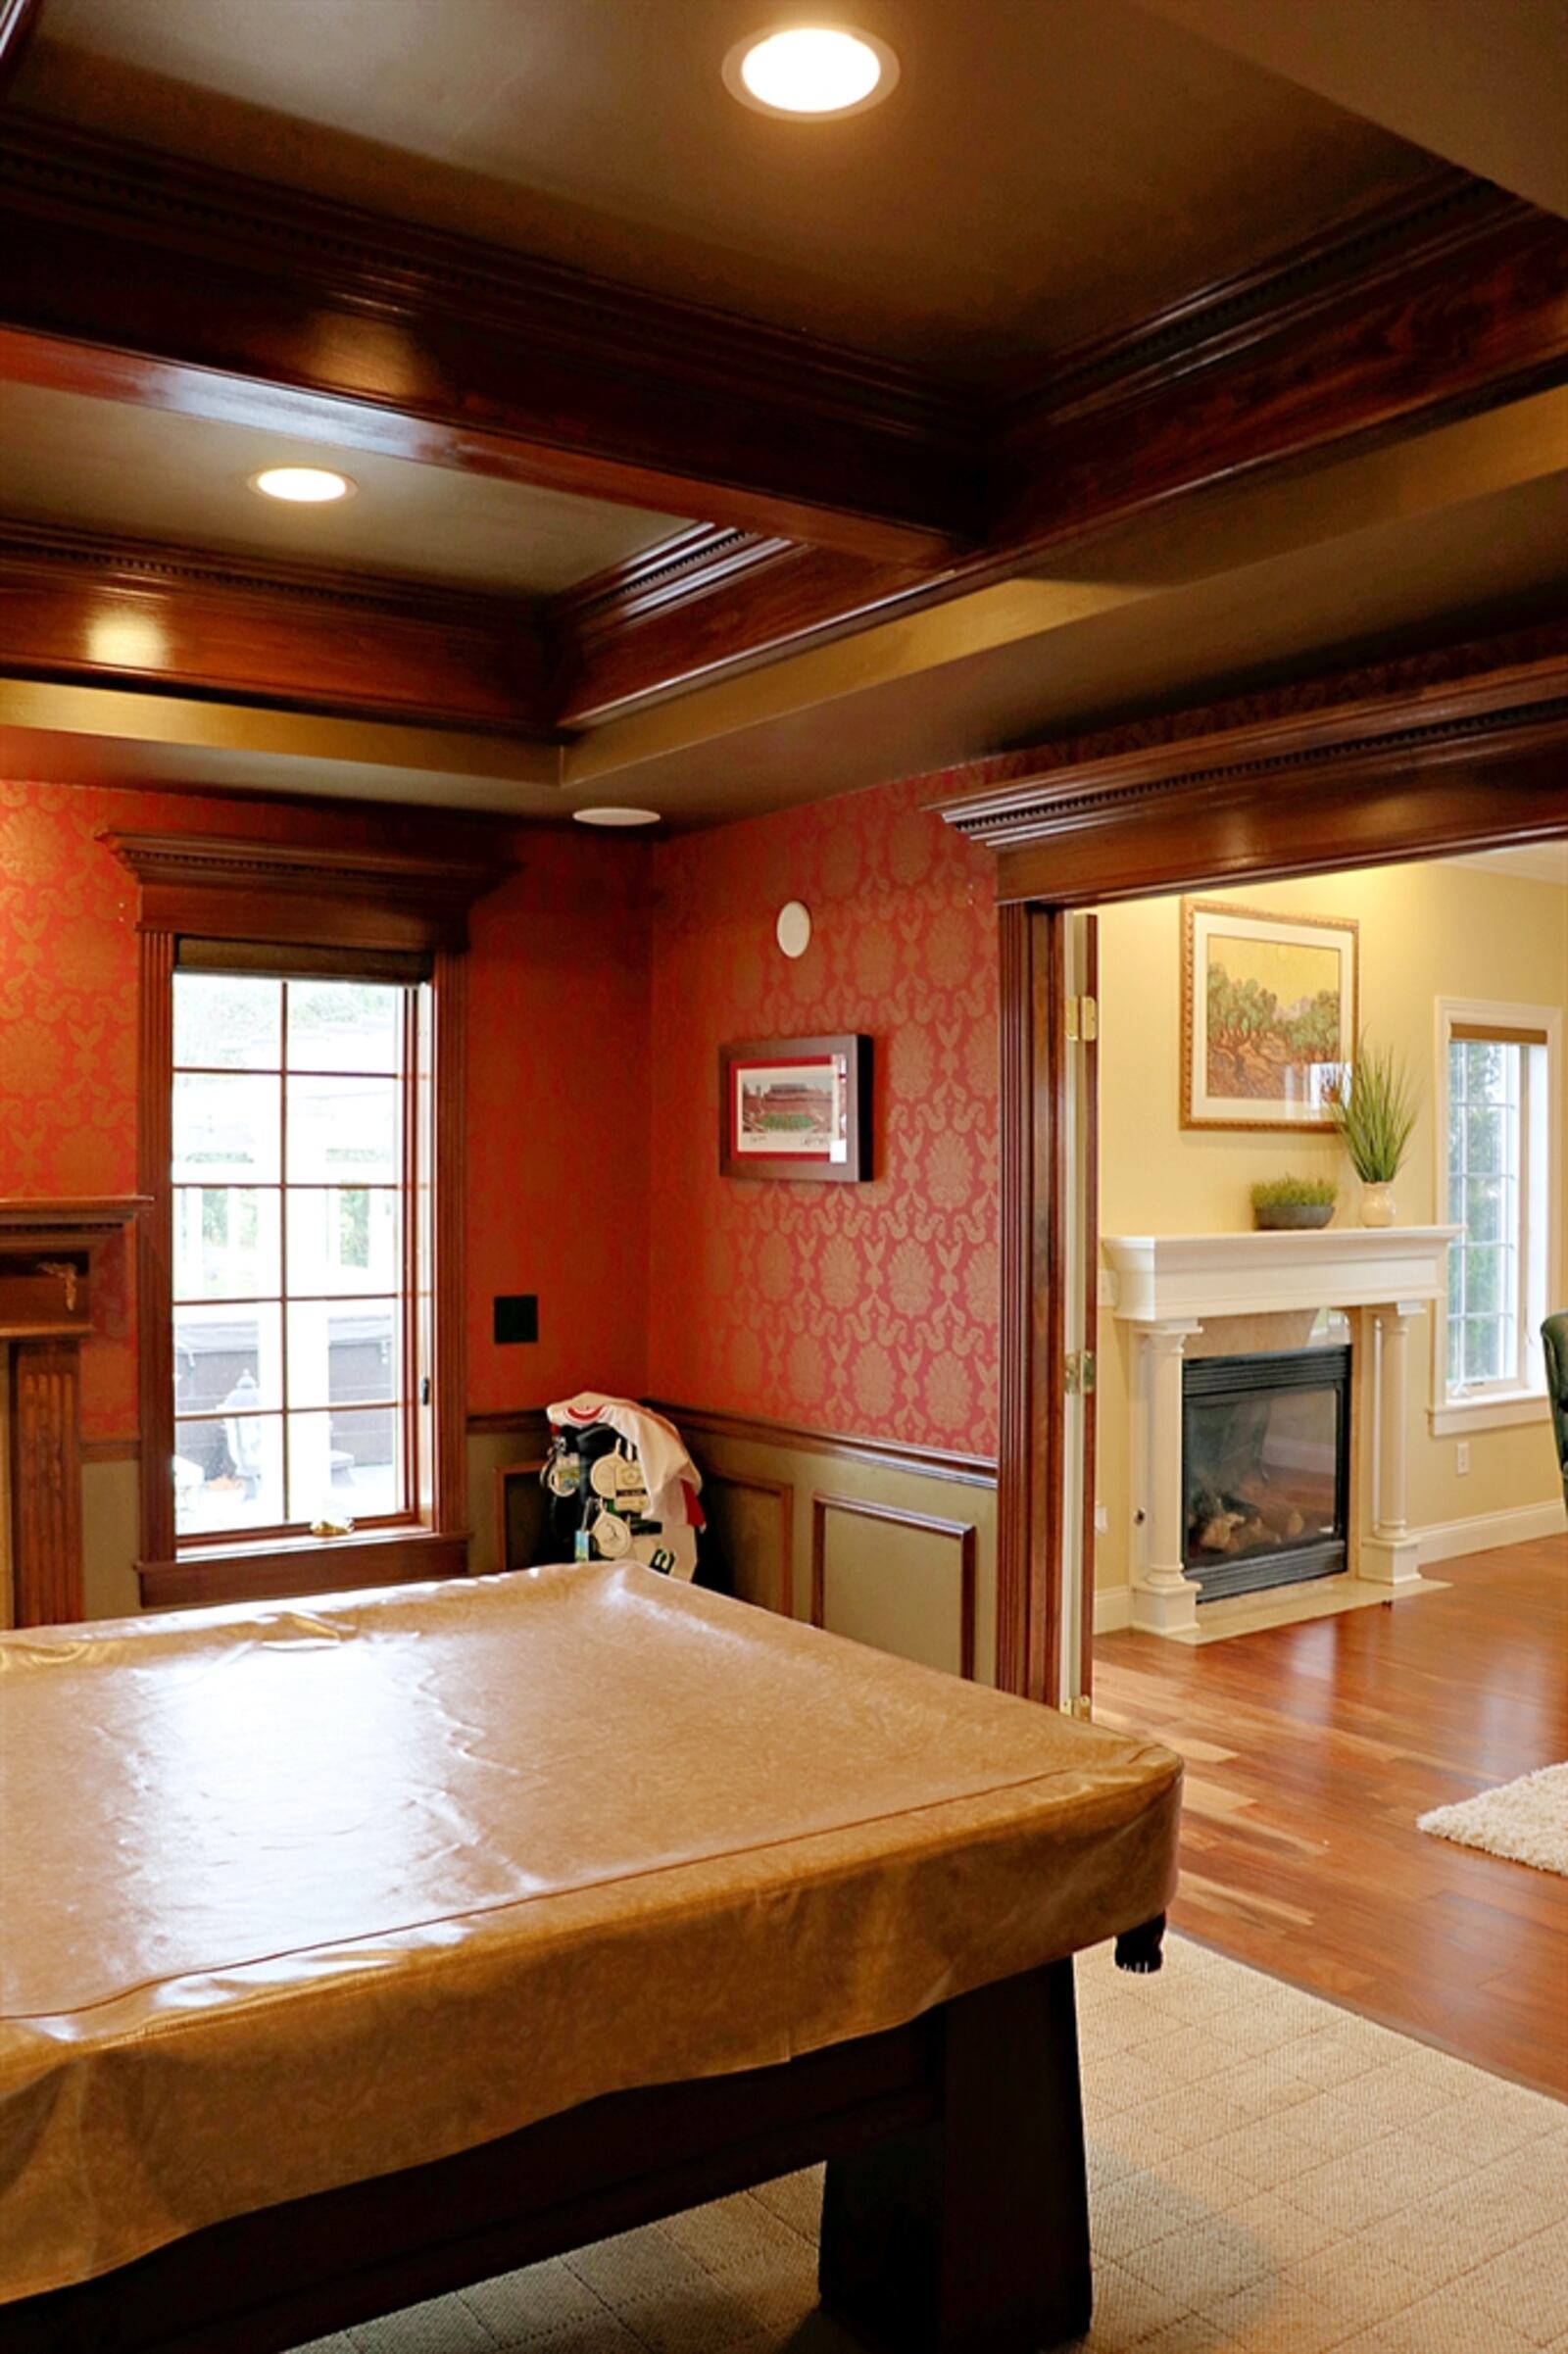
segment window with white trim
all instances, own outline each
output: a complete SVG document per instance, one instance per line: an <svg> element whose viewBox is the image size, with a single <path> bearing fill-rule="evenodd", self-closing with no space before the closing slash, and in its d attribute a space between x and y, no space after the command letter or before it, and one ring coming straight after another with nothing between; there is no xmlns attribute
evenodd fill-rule
<svg viewBox="0 0 1568 2354"><path fill-rule="evenodd" d="M1446 1151L1443 1222L1462 1229L1449 1246L1446 1308L1439 1397L1448 1408L1483 1407L1544 1395L1544 1375L1540 1339L1555 1255L1554 1209L1561 1184L1557 1168L1560 1017L1554 1008L1446 1003L1439 1008Z"/></svg>
<svg viewBox="0 0 1568 2354"><path fill-rule="evenodd" d="M301 1534L315 1521L384 1524L415 1518L416 1419L408 1411L416 1387L415 1099L419 988L379 980L189 969L174 972L172 1163L175 1526L178 1539Z"/></svg>

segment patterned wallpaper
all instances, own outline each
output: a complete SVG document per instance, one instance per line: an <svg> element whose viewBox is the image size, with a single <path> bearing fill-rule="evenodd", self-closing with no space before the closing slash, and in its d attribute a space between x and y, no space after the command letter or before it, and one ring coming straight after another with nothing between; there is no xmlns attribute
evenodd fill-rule
<svg viewBox="0 0 1568 2354"><path fill-rule="evenodd" d="M656 847L652 1028L660 1058L646 1095L652 1135L648 1381L653 1394L677 1402L947 1448L990 1452L996 1448L999 1317L996 928L993 860L919 809L930 785L901 784L668 842ZM875 1041L875 1180L858 1186L722 1179L717 1172L717 1050L720 1042L856 1030ZM772 934L778 907L798 897L813 913L812 945L797 963L781 955Z"/></svg>
<svg viewBox="0 0 1568 2354"><path fill-rule="evenodd" d="M470 974L468 1284L469 1404L473 1410L541 1402L591 1378L637 1388L642 1380L641 1272L646 1237L646 1127L640 1096L647 1023L646 899L631 861L592 837L530 833L512 845L518 870L475 911ZM95 837L104 829L287 835L302 842L496 856L497 833L452 820L0 780L0 1198L110 1195L135 1191L137 961L134 885ZM117 1242L99 1259L94 1339L83 1349L82 1416L87 1439L133 1437L137 1428L132 1252ZM540 1346L496 1349L491 1339L491 1293L539 1293Z"/></svg>
<svg viewBox="0 0 1568 2354"><path fill-rule="evenodd" d="M469 1411L539 1406L591 1385L635 1396L644 1388L649 1151L656 1106L649 1087L648 847L576 829L572 834L519 833L514 848L520 871L474 909L470 932L467 1258ZM539 1294L540 1343L494 1347L491 1297L515 1291Z"/></svg>

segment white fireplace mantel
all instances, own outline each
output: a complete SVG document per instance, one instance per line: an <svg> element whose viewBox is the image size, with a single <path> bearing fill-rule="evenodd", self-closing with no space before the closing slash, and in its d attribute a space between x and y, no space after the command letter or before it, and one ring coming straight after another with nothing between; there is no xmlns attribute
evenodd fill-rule
<svg viewBox="0 0 1568 2354"><path fill-rule="evenodd" d="M1459 1229L1450 1226L1375 1229L1331 1226L1320 1230L1109 1238L1102 1247L1116 1277L1115 1311L1119 1318L1140 1324L1323 1308L1347 1309L1396 1300L1422 1301L1440 1297L1445 1289L1446 1248Z"/></svg>
<svg viewBox="0 0 1568 2354"><path fill-rule="evenodd" d="M1132 1328L1134 1557L1132 1579L1133 1624L1147 1631L1177 1634L1197 1628L1197 1591L1183 1567L1182 1366L1187 1340L1219 1319L1325 1309L1349 1311L1353 1317L1357 1438L1352 1449L1351 1557L1357 1576L1396 1588L1418 1580L1418 1546L1406 1519L1409 1334L1413 1318L1445 1291L1446 1248L1459 1229L1448 1227L1369 1229L1329 1227L1321 1230L1109 1238L1102 1247L1115 1277L1115 1314Z"/></svg>

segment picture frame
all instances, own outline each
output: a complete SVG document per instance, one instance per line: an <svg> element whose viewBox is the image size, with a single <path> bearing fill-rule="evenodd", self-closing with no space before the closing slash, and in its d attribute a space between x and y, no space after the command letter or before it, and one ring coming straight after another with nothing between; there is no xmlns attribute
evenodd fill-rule
<svg viewBox="0 0 1568 2354"><path fill-rule="evenodd" d="M1355 919L1293 915L1221 902L1182 900L1181 1127L1185 1129L1333 1132L1326 1095L1334 1073L1353 1059L1358 1020L1358 927Z"/></svg>
<svg viewBox="0 0 1568 2354"><path fill-rule="evenodd" d="M744 1179L829 1183L863 1182L871 1176L871 1039L855 1033L724 1045L719 1050L719 1168L722 1175Z"/></svg>

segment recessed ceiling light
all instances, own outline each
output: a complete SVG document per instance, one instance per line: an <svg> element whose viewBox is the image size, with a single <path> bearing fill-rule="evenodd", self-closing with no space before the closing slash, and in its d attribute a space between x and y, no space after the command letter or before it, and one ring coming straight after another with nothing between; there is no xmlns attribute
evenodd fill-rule
<svg viewBox="0 0 1568 2354"><path fill-rule="evenodd" d="M263 469L250 477L250 487L266 497L290 503L308 505L332 503L352 495L356 486L351 478L337 471L314 466L285 466Z"/></svg>
<svg viewBox="0 0 1568 2354"><path fill-rule="evenodd" d="M723 78L732 95L761 112L799 117L842 116L861 111L887 97L898 80L900 64L893 49L874 35L841 26L802 25L754 34L733 46L723 64Z"/></svg>
<svg viewBox="0 0 1568 2354"><path fill-rule="evenodd" d="M589 825L608 827L636 827L660 822L660 811L631 807L602 806L578 809L572 813L576 821Z"/></svg>

